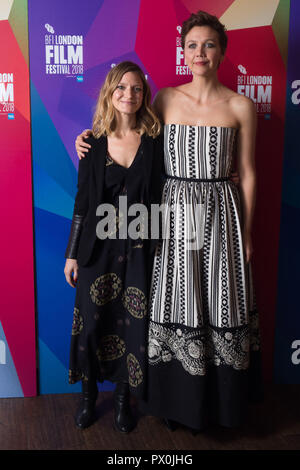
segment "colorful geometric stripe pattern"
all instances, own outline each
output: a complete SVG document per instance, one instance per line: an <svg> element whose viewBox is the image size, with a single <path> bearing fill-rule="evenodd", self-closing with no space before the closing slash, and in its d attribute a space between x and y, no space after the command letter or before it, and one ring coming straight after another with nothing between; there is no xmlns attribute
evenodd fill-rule
<svg viewBox="0 0 300 470"><path fill-rule="evenodd" d="M63 376L52 373L58 391L74 390L67 382L70 328L72 319L74 292L64 281L63 269L64 261L63 256L70 225L73 200L76 190L76 173L78 161L74 148L75 137L82 129L90 127L94 107L100 86L112 64L127 59L138 62L147 75L153 94L161 87L183 83L191 78L187 75L176 74L176 39L179 35L178 28L191 12L203 9L227 19L229 42L227 56L220 69L220 78L227 85L237 91L238 76L242 75L238 67L243 65L247 77L272 76L272 109L269 120L265 113L260 113L257 143L257 167L259 175L268 175L272 166L272 178L258 178L258 198L254 237L255 247L254 278L256 282L258 303L262 318L264 338L264 370L266 376L271 376L274 333L274 316L276 301L277 265L279 236L282 159L284 133L283 124L286 97L282 94L286 81L286 68L273 26L276 17L276 29L280 30L280 17L286 26L286 15L281 17L276 16L278 8L284 9L280 1L263 2L264 7L259 6L256 16L253 7L247 24L247 12L240 10L240 1L221 1L217 2L173 0L159 1L135 0L127 3L119 0L91 1L88 10L81 11L80 16L72 1L66 1L63 5L57 0L51 3L51 7L34 0L30 4L29 12L32 94L32 121L34 178L35 227L39 324L39 338L65 370ZM43 39L46 23L52 26L56 34L83 34L84 62L83 82L60 75L46 75L43 70L45 66L45 47ZM40 382L42 392L47 392L43 377L49 382L46 368L40 358ZM51 259L51 269L45 262ZM43 185L38 184L40 177Z"/></svg>
<svg viewBox="0 0 300 470"><path fill-rule="evenodd" d="M1 285L0 308L0 396L31 396L36 394L35 312L34 283L34 260L32 198L32 179L31 156L29 80L27 20L27 2L23 0L15 1L2 0L0 6L0 79L1 95L0 102L0 133L1 147L0 170L0 200L1 228L0 235L1 257L1 268L0 279Z"/></svg>
<svg viewBox="0 0 300 470"><path fill-rule="evenodd" d="M24 296L7 296L5 307L1 308L1 324L23 388L24 395L32 393L24 382L34 382L28 370L34 363L34 332L30 333L34 319L32 285L33 279L32 254L32 240L30 252L30 226L33 220L24 209L30 207L31 174L30 159L24 158L30 150L30 134L24 139L11 138L21 133L21 123L28 126L30 113L26 94L28 90L28 49L26 44L27 20L29 29L33 193L36 288L36 305L38 331L40 393L49 393L78 391L77 386L68 386L69 345L75 292L66 284L63 273L65 248L69 232L77 180L78 161L74 146L75 137L84 129L90 127L95 103L103 79L112 65L126 59L139 63L147 75L153 95L162 87L184 83L192 78L186 73L178 42L180 24L193 12L202 9L218 16L227 25L229 41L226 57L220 68L219 77L226 85L237 91L238 81L243 74L248 82L254 77L271 77L271 110L259 112L256 159L258 178L257 205L254 229L255 256L253 265L258 304L262 320L264 371L267 378L272 376L277 283L284 131L286 72L290 1L276 0L247 2L246 9L241 0L166 0L162 2L158 0L90 0L88 9L78 0L43 2L33 0L29 1L27 17L27 1L1 1L0 14L1 35L5 34L6 40L1 42L1 65L3 55L23 70L23 93L18 93L15 83L16 107L15 120L4 119L15 131L3 130L2 141L11 141L10 157L0 163L6 171L15 159L27 170L24 187L14 176L13 183L18 185L18 191L13 191L13 184L0 185L12 201L21 197L22 210L18 217L18 224L22 221L22 244L28 242L26 253L26 267L18 265L18 272L22 271L22 285L17 284L18 289L24 289ZM46 57L45 34L49 36L83 36L83 73L79 75L46 74ZM5 292L9 292L16 288L15 269L10 268L11 252L5 250L6 261ZM1 233L4 245L19 238L10 227L5 234ZM259 100L257 84L248 90L254 100ZM30 362L24 353L24 342L31 345ZM13 45L12 53L5 56L4 43ZM24 306L30 318L23 329ZM2 212L11 219L11 210ZM17 311L12 320L13 302ZM105 384L104 388L111 389L111 384Z"/></svg>

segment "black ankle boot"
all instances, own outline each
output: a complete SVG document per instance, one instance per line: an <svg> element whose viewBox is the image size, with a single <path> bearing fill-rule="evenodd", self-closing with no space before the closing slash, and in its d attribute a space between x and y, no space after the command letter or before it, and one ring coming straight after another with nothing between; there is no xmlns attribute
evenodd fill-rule
<svg viewBox="0 0 300 470"><path fill-rule="evenodd" d="M78 409L75 416L75 422L77 426L82 429L89 427L93 423L95 419L95 406L98 394L97 384L96 380L89 380L87 381L82 381L82 392Z"/></svg>
<svg viewBox="0 0 300 470"><path fill-rule="evenodd" d="M128 433L133 430L136 424L134 417L131 410L130 403L130 398L129 387L128 383L122 382L118 382L115 389L114 394L114 423L117 430L123 433Z"/></svg>

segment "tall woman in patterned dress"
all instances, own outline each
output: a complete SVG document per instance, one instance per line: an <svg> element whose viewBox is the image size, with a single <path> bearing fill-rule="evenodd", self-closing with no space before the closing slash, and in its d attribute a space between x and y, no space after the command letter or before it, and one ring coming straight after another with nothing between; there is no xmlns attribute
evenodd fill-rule
<svg viewBox="0 0 300 470"><path fill-rule="evenodd" d="M183 23L181 37L185 60L193 75L192 81L180 86L160 90L155 100L155 108L164 124L165 169L167 178L163 191L162 202L166 205L165 224L169 235L156 250L150 299L149 360L149 402L146 408L150 414L164 417L168 426L173 428L177 422L196 430L203 429L211 421L224 426L233 427L240 425L246 415L248 398L259 399L261 395L260 348L257 312L251 274L252 241L251 232L255 202L256 181L255 164L256 110L251 100L228 89L218 80L217 71L224 58L227 44L226 30L217 18L200 10ZM230 171L236 162L239 176L239 191L230 178Z"/></svg>
<svg viewBox="0 0 300 470"><path fill-rule="evenodd" d="M203 429L211 421L227 427L239 426L245 418L248 400L261 398L260 344L257 311L251 273L252 242L251 231L255 202L256 175L255 168L256 110L252 101L225 87L218 79L218 69L225 56L227 37L224 27L215 16L199 11L182 24L182 45L186 63L192 72L192 81L183 85L161 89L155 98L154 107L164 126L164 156L166 179L163 191L165 237L156 249L149 306L150 319L148 349L148 401L143 408L147 413L162 417L171 430L180 422L193 430ZM233 166L237 167L239 178L238 189L230 177ZM77 150L82 156L81 138L77 138Z"/></svg>
<svg viewBox="0 0 300 470"><path fill-rule="evenodd" d="M82 395L75 419L78 427L85 428L92 424L95 417L95 405L98 392L97 381L109 380L116 383L114 398L114 424L118 431L130 432L135 424L129 401L129 391L139 398L145 398L147 324L147 300L151 270L151 252L153 247L144 235L142 218L136 230L129 231L129 224L134 220L126 210L133 204L142 204L150 210L151 203L160 203L161 195L160 181L163 159L163 148L159 138L160 124L151 107L151 95L149 86L141 69L133 62L122 62L109 71L100 93L93 121L93 134L88 140L90 148L86 158L80 161L78 173L78 190L75 200L70 238L66 252L65 276L68 283L76 289L76 295L72 329L69 382L82 381ZM100 218L99 209L104 203L112 212L112 220Z"/></svg>

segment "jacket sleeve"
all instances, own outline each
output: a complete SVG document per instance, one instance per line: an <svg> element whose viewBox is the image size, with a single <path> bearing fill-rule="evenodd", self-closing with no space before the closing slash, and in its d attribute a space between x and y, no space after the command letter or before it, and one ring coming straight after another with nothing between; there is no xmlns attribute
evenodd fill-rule
<svg viewBox="0 0 300 470"><path fill-rule="evenodd" d="M89 206L89 180L91 164L91 150L90 148L85 157L79 161L78 173L77 192L75 199L72 221L69 239L65 254L65 258L73 259L77 259L78 248L84 220L87 214ZM92 145L90 138L85 140L91 145Z"/></svg>
<svg viewBox="0 0 300 470"><path fill-rule="evenodd" d="M155 139L154 146L154 150L152 170L150 186L151 190L151 204L156 204L161 205L162 193L163 186L164 182L164 147L163 134L161 134ZM150 252L153 253L162 236L162 224L161 215L159 215L158 226L158 238L152 238L153 235L151 231L150 248ZM152 209L149 214L152 215ZM150 226L152 227L152 222L150 222Z"/></svg>
<svg viewBox="0 0 300 470"><path fill-rule="evenodd" d="M89 205L89 180L91 164L91 159L92 147L86 154L86 156L79 161L78 172L77 193L75 198L74 209L73 214L81 215L85 217L88 211ZM93 139L89 138L85 141L91 145L92 145L92 140Z"/></svg>
<svg viewBox="0 0 300 470"><path fill-rule="evenodd" d="M161 203L161 198L165 172L164 169L164 139L163 132L155 139L154 152L154 156L152 173L151 178L152 198L152 202L159 204Z"/></svg>

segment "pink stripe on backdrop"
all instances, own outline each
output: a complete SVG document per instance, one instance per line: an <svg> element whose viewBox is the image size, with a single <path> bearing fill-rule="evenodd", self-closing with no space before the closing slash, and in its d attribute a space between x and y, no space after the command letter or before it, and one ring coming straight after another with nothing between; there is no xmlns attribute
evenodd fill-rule
<svg viewBox="0 0 300 470"><path fill-rule="evenodd" d="M1 66L2 71L14 73L14 93L15 103L14 120L9 120L6 114L0 114L0 137L1 147L0 170L0 206L1 228L0 232L1 264L0 281L1 285L0 304L0 318L20 382L25 396L31 396L36 395L35 319L34 284L33 233L32 198L30 122L23 117L30 114L29 93L29 75L28 68L8 22L3 20L0 25L0 32L3 39L0 46ZM21 112L18 111L18 99L21 95Z"/></svg>

